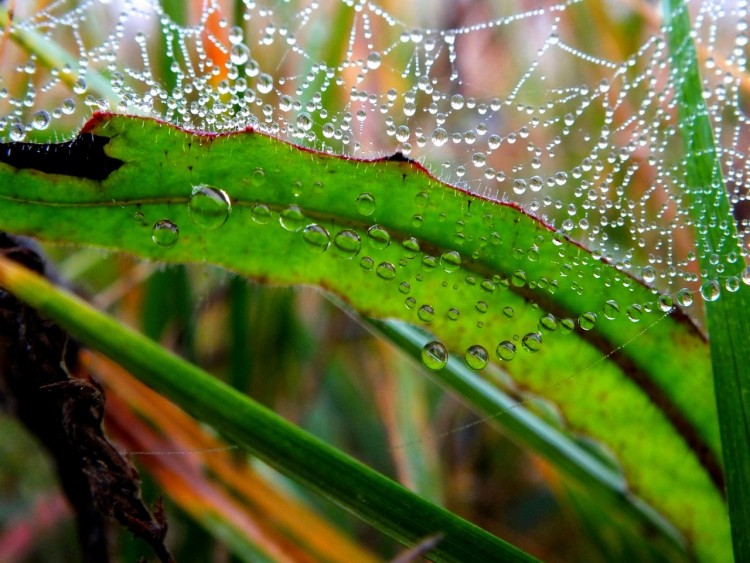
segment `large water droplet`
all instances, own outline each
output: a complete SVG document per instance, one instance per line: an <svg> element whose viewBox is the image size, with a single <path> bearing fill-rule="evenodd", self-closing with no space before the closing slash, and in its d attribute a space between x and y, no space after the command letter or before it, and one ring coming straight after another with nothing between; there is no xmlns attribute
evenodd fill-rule
<svg viewBox="0 0 750 563"><path fill-rule="evenodd" d="M719 299L721 292L721 286L718 280L710 280L701 284L700 291L701 295L705 301L709 302L713 302Z"/></svg>
<svg viewBox="0 0 750 563"><path fill-rule="evenodd" d="M360 215L367 216L372 215L376 208L376 202L374 196L369 193L366 192L359 194L355 200L355 204L357 211Z"/></svg>
<svg viewBox="0 0 750 563"><path fill-rule="evenodd" d="M431 322L434 317L434 310L432 306L428 305L422 305L418 311L418 318L424 322Z"/></svg>
<svg viewBox="0 0 750 563"><path fill-rule="evenodd" d="M542 334L535 332L533 333L529 333L522 338L522 344L525 349L531 352L536 352L540 350L542 346Z"/></svg>
<svg viewBox="0 0 750 563"><path fill-rule="evenodd" d="M361 246L361 240L359 236L356 232L349 230L343 230L336 234L334 240L334 244L339 253L350 259L355 256L360 252Z"/></svg>
<svg viewBox="0 0 750 563"><path fill-rule="evenodd" d="M252 217L255 222L259 224L267 224L271 219L271 212L268 206L260 203L256 203L251 207L251 211Z"/></svg>
<svg viewBox="0 0 750 563"><path fill-rule="evenodd" d="M511 342L506 340L499 343L496 352L497 356L502 360L507 361L511 361L515 356L516 352L516 348L515 344Z"/></svg>
<svg viewBox="0 0 750 563"><path fill-rule="evenodd" d="M372 246L379 249L384 249L389 246L391 239L390 235L387 230L382 227L378 225L374 225L368 229L368 236L371 242Z"/></svg>
<svg viewBox="0 0 750 563"><path fill-rule="evenodd" d="M460 268L461 264L461 259L460 254L456 251L449 251L442 254L440 258L440 264L444 271L448 273L454 272Z"/></svg>
<svg viewBox="0 0 750 563"><path fill-rule="evenodd" d="M32 120L32 125L35 129L40 130L46 129L49 125L51 120L51 116L47 111L43 110L39 110L33 115Z"/></svg>
<svg viewBox="0 0 750 563"><path fill-rule="evenodd" d="M443 344L437 341L432 341L425 345L422 350L422 360L424 365L429 369L434 371L442 369L447 363L449 357L447 350Z"/></svg>
<svg viewBox="0 0 750 563"><path fill-rule="evenodd" d="M389 262L382 262L377 266L376 271L377 275L381 278L387 280L393 279L396 274L395 266Z"/></svg>
<svg viewBox="0 0 750 563"><path fill-rule="evenodd" d="M467 349L465 356L466 363L471 369L480 370L485 368L489 361L489 355L486 349L479 345L473 345Z"/></svg>
<svg viewBox="0 0 750 563"><path fill-rule="evenodd" d="M367 59L366 64L369 69L374 70L380 67L381 63L381 54L377 52L373 52L368 55Z"/></svg>
<svg viewBox="0 0 750 563"><path fill-rule="evenodd" d="M330 236L327 230L322 226L315 224L309 224L303 231L303 239L307 244L308 248L316 252L324 252L328 247L330 243Z"/></svg>
<svg viewBox="0 0 750 563"><path fill-rule="evenodd" d="M204 184L193 187L192 195L188 203L189 213L192 221L198 226L208 230L215 229L222 226L227 220L231 211L231 203L227 194L223 190Z"/></svg>
<svg viewBox="0 0 750 563"><path fill-rule="evenodd" d="M295 205L290 205L280 213L279 220L282 227L291 232L299 231L304 226L304 215L299 207Z"/></svg>
<svg viewBox="0 0 750 563"><path fill-rule="evenodd" d="M579 325L583 330L587 331L591 330L595 327L597 320L597 315L592 312L586 312L579 316Z"/></svg>
<svg viewBox="0 0 750 563"><path fill-rule="evenodd" d="M161 219L154 224L152 228L152 241L157 245L161 247L171 247L177 243L179 236L179 229L175 223L167 219Z"/></svg>

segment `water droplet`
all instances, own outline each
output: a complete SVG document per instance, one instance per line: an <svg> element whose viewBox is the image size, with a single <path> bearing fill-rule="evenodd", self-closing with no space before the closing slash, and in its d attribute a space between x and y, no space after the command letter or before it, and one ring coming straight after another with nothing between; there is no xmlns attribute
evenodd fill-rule
<svg viewBox="0 0 750 563"><path fill-rule="evenodd" d="M411 287L409 283L404 281L399 284L398 288L399 292L403 294L407 294L411 291Z"/></svg>
<svg viewBox="0 0 750 563"><path fill-rule="evenodd" d="M438 127L433 131L431 136L431 140L434 146L439 147L444 145L447 141L449 137L447 131L443 128Z"/></svg>
<svg viewBox="0 0 750 563"><path fill-rule="evenodd" d="M514 309L510 306L507 306L503 308L503 313L506 317L511 318L513 317L515 313Z"/></svg>
<svg viewBox="0 0 750 563"><path fill-rule="evenodd" d="M659 309L663 312L668 313L674 308L674 302L672 298L668 295L660 295L657 301Z"/></svg>
<svg viewBox="0 0 750 563"><path fill-rule="evenodd" d="M263 169L264 168L256 167L251 174L251 180L254 186L262 186L266 180L266 175Z"/></svg>
<svg viewBox="0 0 750 563"><path fill-rule="evenodd" d="M480 370L485 368L489 361L489 355L486 349L479 345L473 345L467 349L465 356L466 365L475 370Z"/></svg>
<svg viewBox="0 0 750 563"><path fill-rule="evenodd" d="M422 360L424 365L429 369L434 371L442 369L447 363L449 357L447 350L443 344L437 341L432 341L425 345L422 350Z"/></svg>
<svg viewBox="0 0 750 563"><path fill-rule="evenodd" d="M51 116L47 111L43 110L39 110L33 115L32 120L32 125L35 129L40 130L46 129L49 125L51 120Z"/></svg>
<svg viewBox="0 0 750 563"><path fill-rule="evenodd" d="M456 308L450 308L447 313L448 318L451 320L455 321L459 319L460 317L460 311Z"/></svg>
<svg viewBox="0 0 750 563"><path fill-rule="evenodd" d="M531 352L536 352L540 350L542 346L542 337L541 333L533 332L535 333L529 333L522 338L522 344L525 349Z"/></svg>
<svg viewBox="0 0 750 563"><path fill-rule="evenodd" d="M396 275L396 271L395 267L392 263L388 262L382 262L377 266L376 271L377 275L381 278L387 280L393 279Z"/></svg>
<svg viewBox="0 0 750 563"><path fill-rule="evenodd" d="M191 220L198 226L208 230L212 230L221 227L227 220L231 211L231 203L227 194L222 190L205 184L201 184L193 187L192 193L188 205L189 212Z"/></svg>
<svg viewBox="0 0 750 563"><path fill-rule="evenodd" d="M334 245L340 252L340 253L348 258L352 258L358 254L361 248L361 240L359 236L356 232L349 230L342 230L334 237Z"/></svg>
<svg viewBox="0 0 750 563"><path fill-rule="evenodd" d="M372 215L376 208L376 204L374 196L371 194L366 192L359 194L355 200L355 204L357 211L360 215L367 216Z"/></svg>
<svg viewBox="0 0 750 563"><path fill-rule="evenodd" d="M422 305L418 311L418 318L424 322L431 322L434 317L434 310L432 306L428 305Z"/></svg>
<svg viewBox="0 0 750 563"><path fill-rule="evenodd" d="M606 318L610 320L615 319L618 315L620 311L620 306L616 301L612 300L608 300L603 307L603 312Z"/></svg>
<svg viewBox="0 0 750 563"><path fill-rule="evenodd" d="M553 332L557 329L558 325L557 319L554 315L550 314L546 314L540 318L539 325L540 329L544 330L548 332Z"/></svg>
<svg viewBox="0 0 750 563"><path fill-rule="evenodd" d="M700 292L704 300L708 302L712 302L718 300L720 296L721 290L720 284L718 280L710 280L703 283L700 288Z"/></svg>
<svg viewBox="0 0 750 563"><path fill-rule="evenodd" d="M641 274L644 281L649 284L654 282L656 278L656 273L655 269L651 266L646 266L641 270Z"/></svg>
<svg viewBox="0 0 750 563"><path fill-rule="evenodd" d="M496 353L499 359L506 361L510 361L514 359L516 352L516 348L515 344L511 342L506 340L499 343L499 344L496 350Z"/></svg>
<svg viewBox="0 0 750 563"><path fill-rule="evenodd" d="M405 306L409 309L413 309L416 305L416 299L413 297L407 297L405 300Z"/></svg>
<svg viewBox="0 0 750 563"><path fill-rule="evenodd" d="M739 290L741 282L739 277L735 276L729 276L725 281L724 287L731 293L733 293Z"/></svg>
<svg viewBox="0 0 750 563"><path fill-rule="evenodd" d="M304 222L304 215L301 209L296 205L290 205L279 214L279 221L282 227L288 231L295 232L303 228Z"/></svg>
<svg viewBox="0 0 750 563"><path fill-rule="evenodd" d="M76 94L81 95L86 92L88 87L86 82L84 78L79 78L74 82L73 87L73 92Z"/></svg>
<svg viewBox="0 0 750 563"><path fill-rule="evenodd" d="M391 239L390 234L382 227L378 225L374 225L368 229L368 235L372 245L376 248L380 249L384 249L388 247L390 243Z"/></svg>
<svg viewBox="0 0 750 563"><path fill-rule="evenodd" d="M579 320L579 325L583 330L587 331L591 330L595 327L597 320L597 315L592 312L587 312L580 315Z"/></svg>
<svg viewBox="0 0 750 563"><path fill-rule="evenodd" d="M266 224L270 221L271 217L271 212L269 208L265 204L255 203L251 208L252 219L259 224Z"/></svg>
<svg viewBox="0 0 750 563"><path fill-rule="evenodd" d="M14 142L19 142L23 140L26 134L26 130L24 126L20 123L14 123L10 128L9 135L9 139Z"/></svg>
<svg viewBox="0 0 750 563"><path fill-rule="evenodd" d="M374 70L380 67L381 63L381 54L377 52L373 52L368 55L367 59L366 64L369 69Z"/></svg>
<svg viewBox="0 0 750 563"><path fill-rule="evenodd" d="M693 303L693 296L691 291L685 288L682 289L677 292L677 300L680 305L684 307L690 307Z"/></svg>
<svg viewBox="0 0 750 563"><path fill-rule="evenodd" d="M368 271L372 270L373 266L374 266L374 262L372 258L368 256L365 256L361 258L360 262L360 266L363 270Z"/></svg>
<svg viewBox="0 0 750 563"><path fill-rule="evenodd" d="M241 65L245 64L248 60L250 55L250 49L246 45L242 44L236 44L231 48L230 53L230 58L231 62L235 65Z"/></svg>
<svg viewBox="0 0 750 563"><path fill-rule="evenodd" d="M157 246L164 247L171 247L177 243L179 236L179 229L175 223L167 219L162 219L153 224L151 236L152 240Z"/></svg>
<svg viewBox="0 0 750 563"><path fill-rule="evenodd" d="M634 304L629 306L626 310L626 315L631 322L639 322L642 317L643 313L643 308L638 304Z"/></svg>
<svg viewBox="0 0 750 563"><path fill-rule="evenodd" d="M297 117L296 122L297 126L301 128L304 131L308 131L312 128L313 124L313 120L311 116L305 112L301 112Z"/></svg>
<svg viewBox="0 0 750 563"><path fill-rule="evenodd" d="M330 243L330 236L327 230L322 226L315 224L309 224L303 231L303 239L308 245L308 249L318 252L324 252L328 247Z"/></svg>
<svg viewBox="0 0 750 563"><path fill-rule="evenodd" d="M272 76L266 73L262 73L257 77L257 81L256 85L258 92L262 94L266 94L270 93L273 89L274 82Z"/></svg>
<svg viewBox="0 0 750 563"><path fill-rule="evenodd" d="M447 251L441 255L440 260L440 264L442 268L446 273L450 273L454 272L460 268L461 264L461 259L460 254L456 251Z"/></svg>
<svg viewBox="0 0 750 563"><path fill-rule="evenodd" d="M411 258L415 257L420 250L420 246L418 240L413 237L409 237L402 242L402 247L404 248L406 257Z"/></svg>
<svg viewBox="0 0 750 563"><path fill-rule="evenodd" d="M484 301L479 301L477 302L475 307L477 311L483 314L487 312L488 310L488 304Z"/></svg>

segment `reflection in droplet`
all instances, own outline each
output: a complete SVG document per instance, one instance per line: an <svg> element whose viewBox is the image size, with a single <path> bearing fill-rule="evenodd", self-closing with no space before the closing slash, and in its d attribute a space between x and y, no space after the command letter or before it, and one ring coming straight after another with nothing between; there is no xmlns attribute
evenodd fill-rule
<svg viewBox="0 0 750 563"><path fill-rule="evenodd" d="M375 211L376 205L375 199L373 195L369 193L365 192L357 196L355 200L355 204L357 211L360 215L367 216L371 215Z"/></svg>
<svg viewBox="0 0 750 563"><path fill-rule="evenodd" d="M345 230L338 232L334 239L334 244L339 253L349 258L351 258L358 254L361 248L361 240L359 236L356 232L349 230Z"/></svg>
<svg viewBox="0 0 750 563"><path fill-rule="evenodd" d="M511 361L515 357L516 351L516 346L511 341L501 341L496 350L497 356L502 360L507 361Z"/></svg>
<svg viewBox="0 0 750 563"><path fill-rule="evenodd" d="M158 220L154 225L153 224L151 237L153 242L158 246L163 247L171 247L178 241L179 235L179 229L175 223L167 219Z"/></svg>
<svg viewBox="0 0 750 563"><path fill-rule="evenodd" d="M311 250L318 252L324 252L328 247L330 243L330 236L327 230L322 226L315 224L309 224L303 231L303 240L307 243L307 247Z"/></svg>
<svg viewBox="0 0 750 563"><path fill-rule="evenodd" d="M437 341L432 341L425 345L422 350L422 360L424 365L431 370L438 370L444 368L449 358L447 350L443 344Z"/></svg>
<svg viewBox="0 0 750 563"><path fill-rule="evenodd" d="M231 211L231 203L227 194L223 190L204 184L193 186L192 194L188 204L189 213L192 221L198 226L207 230L212 230L221 227L227 220Z"/></svg>
<svg viewBox="0 0 750 563"><path fill-rule="evenodd" d="M479 345L473 345L467 349L465 356L466 364L473 369L478 370L484 369L487 365L489 361L489 355L486 349Z"/></svg>

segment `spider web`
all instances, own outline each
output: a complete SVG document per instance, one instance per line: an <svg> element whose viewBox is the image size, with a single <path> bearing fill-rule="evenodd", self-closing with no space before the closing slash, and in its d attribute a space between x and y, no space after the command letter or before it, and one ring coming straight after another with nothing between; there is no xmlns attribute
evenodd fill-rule
<svg viewBox="0 0 750 563"><path fill-rule="evenodd" d="M49 139L49 130L73 132L95 109L147 115L193 130L221 132L252 128L318 150L365 158L401 153L422 163L444 181L496 200L515 202L623 270L629 272L688 308L702 280L693 232L695 227L684 192L686 159L678 133L676 88L669 71L669 54L658 8L648 2L601 3L571 0L528 10L525 2L379 3L363 0L225 2L205 0L199 11L166 10L157 0L56 2L32 14L19 5L3 39L0 67L0 140ZM701 67L705 99L740 237L730 261L746 258L750 228L747 149L750 145L747 2L706 1L689 3ZM721 278L721 291L736 291L750 276ZM36 41L45 46L41 51L27 48Z"/></svg>

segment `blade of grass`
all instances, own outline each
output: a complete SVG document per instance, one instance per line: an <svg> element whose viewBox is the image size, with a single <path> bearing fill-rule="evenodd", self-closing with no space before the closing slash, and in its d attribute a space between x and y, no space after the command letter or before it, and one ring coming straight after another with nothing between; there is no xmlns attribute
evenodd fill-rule
<svg viewBox="0 0 750 563"><path fill-rule="evenodd" d="M470 559L493 561L534 561L532 557L474 525L427 501L314 437L185 361L170 353L152 341L123 326L114 319L94 309L77 297L54 286L43 278L4 257L0 257L0 285L59 324L76 337L114 359L157 391L167 396L197 418L210 424L223 434L276 468L345 508L402 543L410 545L431 534L442 533L444 538L430 554L435 561L465 561Z"/></svg>
<svg viewBox="0 0 750 563"><path fill-rule="evenodd" d="M572 440L531 413L516 401L467 367L461 359L451 357L445 367L429 373L440 385L456 393L458 397L484 416L489 417L488 421L498 425L515 440L529 446L532 450L546 458L565 475L586 488L588 494L597 499L604 506L610 506L612 514L624 514L638 526L651 533L647 535L649 541L674 561L687 558L684 540L672 525L628 490L627 484L622 476ZM365 323L420 363L422 347L433 338L413 326L401 322L366 319ZM659 533L660 541L656 540L653 532Z"/></svg>
<svg viewBox="0 0 750 563"><path fill-rule="evenodd" d="M750 340L750 286L738 282L747 264L741 258L744 254L728 199L719 161L721 153L717 148L709 115L703 96L703 90L687 5L681 0L667 0L663 3L669 47L672 78L677 94L681 135L685 150L686 192L692 200L691 210L693 214L701 269L705 272L702 293L713 296L706 298L706 307L714 382L726 478L726 484L735 560L740 561L750 560L750 431L750 364L747 360L747 347ZM722 291L720 281L734 277L739 289Z"/></svg>

